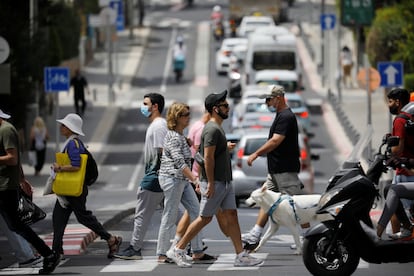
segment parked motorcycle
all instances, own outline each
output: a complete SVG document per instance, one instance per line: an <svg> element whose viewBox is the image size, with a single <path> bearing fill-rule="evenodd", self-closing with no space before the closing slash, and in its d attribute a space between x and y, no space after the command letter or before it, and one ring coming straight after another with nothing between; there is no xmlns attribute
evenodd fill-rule
<svg viewBox="0 0 414 276"><path fill-rule="evenodd" d="M330 179L326 192L322 195L318 205L319 209L317 213L330 213L335 219L316 224L305 233L303 247L303 260L306 267L313 275L351 275L357 268L360 258L370 263L407 262L414 261L414 241L408 241L382 240L378 239L369 214L376 199L380 197L378 185L381 175L389 169L385 163L390 157L391 147L399 144L399 138L394 136L386 135L366 173L364 171L357 156L363 152L371 138L372 128L357 145L350 157L336 172ZM387 147L383 152L383 146Z"/></svg>

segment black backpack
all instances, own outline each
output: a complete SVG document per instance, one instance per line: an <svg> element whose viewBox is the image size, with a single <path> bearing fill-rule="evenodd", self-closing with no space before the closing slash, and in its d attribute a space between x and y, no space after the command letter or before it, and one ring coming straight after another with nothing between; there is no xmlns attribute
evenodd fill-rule
<svg viewBox="0 0 414 276"><path fill-rule="evenodd" d="M78 139L75 138L75 141L77 141L81 144L85 151L88 157L87 160L85 178L84 183L88 186L90 186L97 181L98 175L99 175L97 163L96 162L92 155L84 145L83 142Z"/></svg>
<svg viewBox="0 0 414 276"><path fill-rule="evenodd" d="M405 114L398 114L397 117L402 118L404 118L406 121L405 126L406 134L409 135L414 135L414 122L411 117L410 117Z"/></svg>

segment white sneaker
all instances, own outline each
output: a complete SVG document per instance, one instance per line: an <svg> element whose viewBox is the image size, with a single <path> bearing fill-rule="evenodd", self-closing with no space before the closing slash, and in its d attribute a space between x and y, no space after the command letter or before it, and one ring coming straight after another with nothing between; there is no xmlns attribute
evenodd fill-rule
<svg viewBox="0 0 414 276"><path fill-rule="evenodd" d="M261 235L260 234L253 231L253 229L248 232L241 235L242 242L246 243L247 244L254 245L258 245L259 241L260 243L260 239Z"/></svg>
<svg viewBox="0 0 414 276"><path fill-rule="evenodd" d="M174 247L174 248L167 251L166 253L167 257L171 259L180 267L192 267L192 264L188 261L186 257L185 250L178 249Z"/></svg>
<svg viewBox="0 0 414 276"><path fill-rule="evenodd" d="M236 267L240 267L255 266L259 265L263 263L263 260L258 259L250 255L250 254L245 253L241 256L237 255L235 260L234 265Z"/></svg>
<svg viewBox="0 0 414 276"><path fill-rule="evenodd" d="M401 231L397 233L388 235L390 238L395 240L400 239L407 239L411 238L412 234L412 230L403 228L401 228Z"/></svg>

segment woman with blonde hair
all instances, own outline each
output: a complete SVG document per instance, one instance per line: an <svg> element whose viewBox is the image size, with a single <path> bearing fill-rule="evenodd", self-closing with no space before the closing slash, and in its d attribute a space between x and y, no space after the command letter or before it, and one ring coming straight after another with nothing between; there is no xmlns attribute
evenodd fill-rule
<svg viewBox="0 0 414 276"><path fill-rule="evenodd" d="M191 172L191 166L192 154L187 140L184 134L184 129L188 127L190 120L190 111L189 106L183 103L173 103L170 107L167 113L167 123L168 131L164 139L164 144L159 173L159 182L164 194L164 207L158 236L157 253L159 261L163 261L167 258L166 254L171 245L170 241L173 236L173 230L177 221L180 201L189 214L191 222L198 217L199 211L199 202L191 183L198 184L198 178ZM193 261L212 261L216 258L202 252L203 248L201 235L197 235L191 242ZM178 241L175 239L173 245Z"/></svg>
<svg viewBox="0 0 414 276"><path fill-rule="evenodd" d="M35 175L38 176L43 167L45 161L47 140L49 139L48 131L44 121L41 116L37 116L34 121L30 134L31 148L29 149L36 152L36 162L34 166L35 170Z"/></svg>

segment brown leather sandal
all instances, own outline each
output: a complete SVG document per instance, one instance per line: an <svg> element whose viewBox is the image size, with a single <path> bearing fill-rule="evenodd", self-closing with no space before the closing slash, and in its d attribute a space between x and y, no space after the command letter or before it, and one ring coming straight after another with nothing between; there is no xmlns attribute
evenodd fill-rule
<svg viewBox="0 0 414 276"><path fill-rule="evenodd" d="M114 254L116 254L119 250L120 246L122 242L122 237L118 236L111 236L111 238L107 241L109 249L109 251L107 257L110 258L114 258Z"/></svg>

